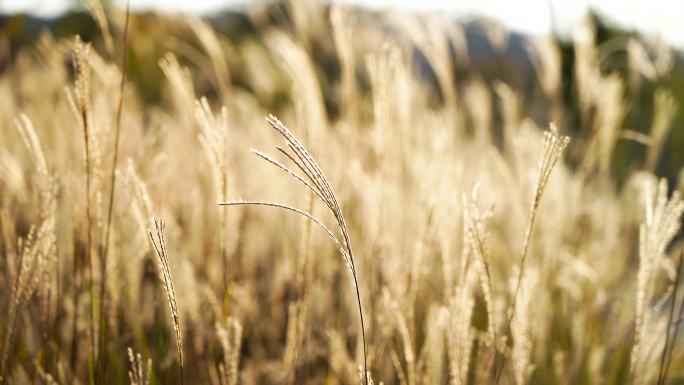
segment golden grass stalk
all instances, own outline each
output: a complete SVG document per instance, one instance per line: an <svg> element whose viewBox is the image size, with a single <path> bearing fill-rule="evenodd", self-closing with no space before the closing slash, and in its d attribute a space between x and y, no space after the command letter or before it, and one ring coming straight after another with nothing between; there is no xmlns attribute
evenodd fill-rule
<svg viewBox="0 0 684 385"><path fill-rule="evenodd" d="M276 31L267 36L268 45L280 59L280 64L292 81L292 93L300 97L293 100L298 123L305 133L305 142L309 145L315 147L320 137L320 133L325 131L328 125L328 117L326 112L320 83L316 75L316 71L312 59L304 48L283 32Z"/></svg>
<svg viewBox="0 0 684 385"><path fill-rule="evenodd" d="M417 380L416 355L414 345L407 319L402 312L398 311L397 313L397 326L403 347L404 358L407 368L407 385L415 385ZM409 316L413 316L410 312Z"/></svg>
<svg viewBox="0 0 684 385"><path fill-rule="evenodd" d="M47 165L41 145L39 141L32 123L30 119L25 114L21 114L15 121L15 125L20 133L21 137L35 164L37 175L42 178L47 178L49 175Z"/></svg>
<svg viewBox="0 0 684 385"><path fill-rule="evenodd" d="M391 336L395 328L403 351L404 365L402 365L398 348L394 347L389 351L391 361L401 385L416 385L419 374L418 361L414 346L412 334L410 330L413 313L409 310L408 318L402 311L400 305L396 299L392 298L389 288L384 288L383 293L383 300L386 304L388 315L387 322L381 322L381 327L386 330L382 332L387 336ZM411 297L411 294L406 295Z"/></svg>
<svg viewBox="0 0 684 385"><path fill-rule="evenodd" d="M147 224L148 218L152 217L154 212L154 207L146 184L136 170L133 160L129 158L127 164L126 177L125 179L134 198L132 203L133 205L133 213L138 224L143 232L147 231L148 223Z"/></svg>
<svg viewBox="0 0 684 385"><path fill-rule="evenodd" d="M288 372L288 384L293 385L298 383L298 367L304 344L307 336L306 331L308 320L308 311L307 307L308 301L309 262L311 251L310 245L312 229L312 222L303 217L300 247L296 264L296 273L297 275L295 287L299 296L289 308L288 323L288 330L284 360ZM310 192L305 196L308 212L313 213L315 202L314 194Z"/></svg>
<svg viewBox="0 0 684 385"><path fill-rule="evenodd" d="M43 250L44 264L51 266L45 268L39 273L44 275L38 279L42 282L40 295L45 305L45 311L41 314L43 323L42 329L42 351L37 361L37 366L42 366L42 361L48 351L49 334L51 330L49 326L52 295L52 288L50 280L51 273L55 272L57 288L57 297L59 301L59 266L58 253L56 253L57 242L55 228L57 217L57 193L58 187L56 181L49 173L42 147L31 121L26 115L22 114L15 120L15 124L20 134L25 146L34 162L36 171L36 181L38 189L39 209L41 224L41 242Z"/></svg>
<svg viewBox="0 0 684 385"><path fill-rule="evenodd" d="M592 166L598 161L599 170L603 173L609 173L611 162L616 142L619 137L621 125L626 113L626 108L623 100L624 96L624 85L622 80L616 75L613 75L597 79L600 85L596 103L597 112L596 117L596 124L598 128L588 153L590 162L583 167Z"/></svg>
<svg viewBox="0 0 684 385"><path fill-rule="evenodd" d="M681 327L682 323L684 323L684 301L681 301L679 309L679 313L677 317L671 321L674 328L673 334L671 338L672 343L666 357L663 369L663 383L667 378L672 359L675 347L674 341L678 341L678 334ZM680 263L679 274L680 278L684 273L681 268L682 260L680 257ZM674 301L673 303L673 310L674 308Z"/></svg>
<svg viewBox="0 0 684 385"><path fill-rule="evenodd" d="M509 313L506 324L512 328L511 322L515 314L516 304L518 299L525 268L531 237L542 196L551 173L557 162L562 156L569 142L569 137L559 135L554 124L551 124L550 129L544 133L544 143L541 157L538 168L538 176L532 203L529 213L528 222L520 255L520 264L516 281ZM496 380L498 384L505 365L505 361L497 368Z"/></svg>
<svg viewBox="0 0 684 385"><path fill-rule="evenodd" d="M654 110L653 121L651 125L651 138L646 157L646 169L652 172L656 169L659 158L669 132L678 109L676 100L670 91L663 89L657 89L654 95Z"/></svg>
<svg viewBox="0 0 684 385"><path fill-rule="evenodd" d="M303 132L303 139L313 154L322 133L328 125L328 120L321 87L318 80L309 40L311 23L318 20L313 18L320 12L319 5L310 2L290 1L289 10L294 17L296 32L300 38L297 42L283 33L275 32L268 36L267 43L281 60L281 65L292 82L292 92L301 96L294 99L294 105L296 120ZM295 262L296 270L295 289L298 293L296 303L288 309L290 313L284 358L287 374L287 384L297 383L298 367L300 355L304 340L307 318L306 295L306 274L310 250L308 246L311 232L311 221L303 219L301 235L301 249ZM303 197L307 211L313 213L315 201L314 195L310 192Z"/></svg>
<svg viewBox="0 0 684 385"><path fill-rule="evenodd" d="M9 375L9 368L10 354L17 325L18 309L28 301L44 279L48 268L48 263L51 257L55 253L54 230L54 218L47 218L37 227L32 225L26 238L19 240L18 264L15 280L13 284L7 316L7 323L0 358L0 385L4 385Z"/></svg>
<svg viewBox="0 0 684 385"><path fill-rule="evenodd" d="M385 42L377 53L366 56L365 63L371 85L373 106L373 118L374 126L373 145L381 168L387 156L387 138L390 132L409 120L409 116L405 116L410 110L409 105L401 105L402 100L401 96L406 95L406 90L402 90L400 86L408 84L402 77L404 69L402 65L402 58L400 48Z"/></svg>
<svg viewBox="0 0 684 385"><path fill-rule="evenodd" d="M356 125L358 117L357 98L358 98L356 85L355 72L355 61L353 45L353 34L352 23L347 9L339 4L334 4L330 10L330 20L335 47L341 66L341 93L343 114L348 122Z"/></svg>
<svg viewBox="0 0 684 385"><path fill-rule="evenodd" d="M183 120L184 125L191 126L192 122L193 110L192 106L196 99L192 81L192 76L188 68L181 65L176 57L171 53L167 53L163 58L159 60L159 66L169 82L175 110L178 111L179 118Z"/></svg>
<svg viewBox="0 0 684 385"><path fill-rule="evenodd" d="M225 54L218 36L212 28L206 21L199 19L194 19L189 22L190 27L206 53L210 61L213 70L214 86L224 100L228 95L227 87L231 78L229 69Z"/></svg>
<svg viewBox="0 0 684 385"><path fill-rule="evenodd" d="M369 371L364 371L362 367L360 365L359 370L359 374L361 381L362 385L375 385L375 383ZM378 385L383 385L383 382L379 382Z"/></svg>
<svg viewBox="0 0 684 385"><path fill-rule="evenodd" d="M651 183L646 184L645 222L640 226L639 237L639 269L637 275L636 310L635 315L635 340L631 354L630 377L630 384L642 384L647 382L644 369L649 362L644 346L647 331L651 328L652 317L647 317L646 304L650 297L654 286L657 270L661 263L666 258L665 253L667 247L679 229L681 217L684 210L684 203L676 190L669 200L667 196L667 181L662 178L657 187L655 193L651 192L653 187Z"/></svg>
<svg viewBox="0 0 684 385"><path fill-rule="evenodd" d="M221 385L238 385L239 362L242 339L242 327L239 321L233 317L227 317L225 326L217 322L216 329L223 352L224 358L223 362L219 366L219 377Z"/></svg>
<svg viewBox="0 0 684 385"><path fill-rule="evenodd" d="M75 86L76 106L78 111L83 132L85 177L86 181L85 188L87 239L86 244L86 257L88 264L88 288L90 299L90 312L89 316L91 349L91 357L92 363L96 363L97 347L95 340L96 336L95 327L95 314L94 275L92 256L92 227L91 204L91 159L90 122L89 118L90 114L90 71L87 60L91 45L83 43L77 35L73 55L73 59L76 75Z"/></svg>
<svg viewBox="0 0 684 385"><path fill-rule="evenodd" d="M95 21L102 34L105 44L105 46L109 54L114 54L114 44L113 39L109 25L102 2L99 0L85 0L85 6L88 11Z"/></svg>
<svg viewBox="0 0 684 385"><path fill-rule="evenodd" d="M460 102L458 94L455 89L455 78L453 68L453 60L450 52L448 35L445 33L447 22L442 18L428 22L412 21L407 19L400 27L406 30L409 37L426 57L437 78L443 97L444 105L457 111L460 111Z"/></svg>
<svg viewBox="0 0 684 385"><path fill-rule="evenodd" d="M596 89L596 83L600 76L596 46L595 40L596 28L593 21L588 17L585 18L573 31L573 44L576 60L575 58L574 69L579 102L582 121L584 125L588 124L591 108L595 100L594 93Z"/></svg>
<svg viewBox="0 0 684 385"><path fill-rule="evenodd" d="M325 8L323 2L303 0L287 0L287 9L293 24L297 39L304 43L307 50L312 50L312 39L315 39L317 34L320 34L323 26L322 23L325 20L324 13Z"/></svg>
<svg viewBox="0 0 684 385"><path fill-rule="evenodd" d="M473 188L470 197L463 196L463 214L466 238L465 242L474 257L477 269L484 296L488 320L487 332L491 343L496 343L495 325L492 292L493 293L491 273L488 257L486 223L492 212L482 212L478 205L478 201L480 185L478 184Z"/></svg>
<svg viewBox="0 0 684 385"><path fill-rule="evenodd" d="M511 308L514 309L524 272L531 237L542 196L551 173L557 162L562 156L569 142L569 137L559 135L554 124L551 124L550 130L546 131L544 135L544 144L542 153L542 157L539 163L539 171L533 199L529 214L528 223L520 256L520 266L516 285L514 290L512 304Z"/></svg>
<svg viewBox="0 0 684 385"><path fill-rule="evenodd" d="M155 229L156 241L152 229L148 229L148 235L158 259L160 278L163 284L164 289L166 293L173 321L173 325L175 333L180 370L181 384L184 384L183 367L183 357L182 334L174 286L168 261L168 256L165 239L165 224L161 219L153 218Z"/></svg>
<svg viewBox="0 0 684 385"><path fill-rule="evenodd" d="M336 197L327 179L318 165L301 143L275 116L269 115L266 120L286 141L287 149L277 145L277 150L289 159L304 176L301 176L286 166L258 151L252 150L256 155L282 170L303 184L323 202L335 219L343 238L342 242L320 221L307 212L285 204L259 201L235 201L219 202L219 205L233 206L240 205L250 205L274 207L295 212L311 220L324 230L335 243L352 274L359 314L364 356L364 384L368 384L367 371L367 348L364 321L358 277L353 256L351 242L345 219Z"/></svg>
<svg viewBox="0 0 684 385"><path fill-rule="evenodd" d="M464 91L464 96L463 100L466 107L466 111L470 116L472 123L475 138L485 143L491 142L492 118L492 96L490 90L481 79L475 78L466 84Z"/></svg>
<svg viewBox="0 0 684 385"><path fill-rule="evenodd" d="M299 359L303 342L307 319L304 292L302 285L305 282L298 277L298 288L300 288L302 297L296 300L288 306L288 318L285 350L283 356L283 360L287 373L287 384L293 385L297 383L298 367ZM301 253L307 253L303 249ZM302 272L297 271L298 276ZM309 220L307 223L311 223Z"/></svg>
<svg viewBox="0 0 684 385"><path fill-rule="evenodd" d="M195 116L200 128L199 140L202 145L205 155L209 162L213 178L215 190L217 197L227 196L228 192L228 174L227 170L228 164L227 154L228 138L228 126L227 109L223 107L219 115L215 117L212 112L207 99L203 97L196 103ZM223 293L223 317L227 316L229 282L228 275L229 263L226 243L228 220L227 215L225 210L220 210L219 214L220 228L220 251L222 263Z"/></svg>
<svg viewBox="0 0 684 385"><path fill-rule="evenodd" d="M540 37L533 40L531 50L536 51L536 54L532 53L530 54L541 87L549 101L550 107L549 118L553 121L558 122L562 121L562 80L562 58L560 46L555 38L550 35L544 37Z"/></svg>
<svg viewBox="0 0 684 385"><path fill-rule="evenodd" d="M98 360L96 366L96 372L100 381L105 376L106 370L106 366L101 360L104 355L104 351L107 343L107 325L105 313L107 272L106 273L108 259L112 224L116 181L121 129L121 120L123 109L124 93L124 89L126 77L126 69L128 45L128 30L130 14L130 2L127 3L123 40L123 50L121 66L121 77L115 123L115 132L113 156L110 177L110 189L108 199L108 210L105 230L104 249L101 256L102 260L101 267L100 290L99 294L100 302L99 316L100 318L100 328L98 348Z"/></svg>
<svg viewBox="0 0 684 385"><path fill-rule="evenodd" d="M529 48L536 74L543 90L546 95L551 101L555 102L560 95L562 80L561 55L560 48L555 40L550 36L545 36L534 39Z"/></svg>
<svg viewBox="0 0 684 385"><path fill-rule="evenodd" d="M130 367L128 374L130 382L130 385L149 385L150 383L151 366L152 362L150 358L145 362L142 357L140 353L135 354L132 348L128 347L127 351Z"/></svg>
<svg viewBox="0 0 684 385"><path fill-rule="evenodd" d="M669 361L671 358L677 338L679 324L681 323L681 319L677 322L676 327L673 323L675 314L675 309L677 301L677 295L679 286L683 272L682 268L684 260L684 253L681 253L679 261L675 281L672 292L672 303L671 305L665 332L666 332L665 344L663 348L658 375L657 385L665 384L669 367ZM670 330L674 325L675 327L672 338L670 338ZM684 304L680 308L680 314L684 309Z"/></svg>
<svg viewBox="0 0 684 385"><path fill-rule="evenodd" d="M501 111L503 130L503 143L509 143L515 134L523 119L523 106L521 94L507 84L501 81L497 81L494 85L494 90L497 96Z"/></svg>
<svg viewBox="0 0 684 385"><path fill-rule="evenodd" d="M521 287L520 296L513 310L513 316L511 322L511 334L513 346L511 351L512 367L516 385L522 385L527 384L532 370L531 362L531 352L532 350L530 314L531 303L534 290L538 277L537 271L533 269L527 271L522 278L523 282L517 286Z"/></svg>
<svg viewBox="0 0 684 385"><path fill-rule="evenodd" d="M473 293L472 292L473 283L476 278L475 272L470 265L452 297L448 299L448 319L446 331L448 365L449 369L449 381L450 385L463 385L467 384L468 371L470 366L471 351L474 340L474 332L471 326L471 321L474 305Z"/></svg>

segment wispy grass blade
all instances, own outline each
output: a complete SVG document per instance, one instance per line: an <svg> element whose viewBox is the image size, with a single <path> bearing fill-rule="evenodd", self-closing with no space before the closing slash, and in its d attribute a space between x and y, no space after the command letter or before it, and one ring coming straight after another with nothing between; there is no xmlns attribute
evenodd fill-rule
<svg viewBox="0 0 684 385"><path fill-rule="evenodd" d="M183 370L184 366L183 353L183 346L182 342L183 338L174 286L168 261L168 255L166 247L165 234L165 222L160 219L153 218L154 228L154 234L152 229L148 229L148 235L158 259L159 272L167 298L173 321L173 325L175 333L180 370L181 384L184 384L184 377Z"/></svg>
<svg viewBox="0 0 684 385"><path fill-rule="evenodd" d="M279 162L260 152L253 150L256 155L286 172L295 179L302 183L318 197L326 206L335 219L343 238L342 242L319 220L304 211L285 204L259 201L248 201L220 202L219 204L228 206L247 205L257 205L275 207L295 212L311 220L325 230L328 235L335 243L352 274L360 321L364 358L364 384L368 384L367 371L367 359L368 355L364 321L358 277L348 230L343 214L336 197L327 179L317 163L297 138L274 115L269 115L265 120L285 139L287 149L277 145L276 149L294 163L299 170L306 176L307 180Z"/></svg>
<svg viewBox="0 0 684 385"><path fill-rule="evenodd" d="M96 366L96 370L98 382L101 382L106 375L106 363L103 359L107 343L108 331L107 318L105 314L106 308L107 267L109 256L111 232L114 207L114 201L116 186L116 181L121 131L121 120L123 111L124 95L124 90L126 78L126 68L128 53L128 41L130 10L130 0L127 2L124 27L122 60L120 70L121 76L115 122L115 133L113 155L111 170L109 178L110 182L110 189L108 199L108 207L102 255L100 289L99 297L100 299L100 309L99 314L100 320L99 347L98 360Z"/></svg>

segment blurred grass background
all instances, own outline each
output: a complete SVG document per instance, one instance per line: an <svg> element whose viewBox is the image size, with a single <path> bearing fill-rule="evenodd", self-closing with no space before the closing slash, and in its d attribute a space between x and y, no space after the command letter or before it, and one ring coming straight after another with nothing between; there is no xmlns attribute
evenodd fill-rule
<svg viewBox="0 0 684 385"><path fill-rule="evenodd" d="M606 21L595 12L586 15L595 27L593 37L598 48L600 70L604 76L615 74L624 81L624 100L627 108L619 126L648 136L654 117L654 96L657 89L669 90L677 106L684 106L684 53L662 41L648 41L636 31L625 30ZM468 60L458 57L451 41L451 50L458 93L463 93L462 85L471 79L480 79L489 87L500 79L525 97L523 116L531 117L540 126L559 119L551 115L552 107L544 95L529 49L531 42L528 36L508 31L503 50L488 39L488 29L505 29L494 20L472 18L453 22L462 23L468 49ZM182 16L170 14L140 13L133 16L130 35L144 37L130 41L127 77L135 85L143 103L148 106L160 103L164 76L160 67L149 63L157 63L167 51L180 48L189 55L200 51L200 46ZM58 39L78 34L86 41L93 42L98 50L104 50L104 42L95 22L87 13L74 12L55 19L43 19L23 14L0 16L0 72L17 64L17 53L23 50L30 51L42 34L49 33ZM224 43L237 54L242 47L262 39L262 33L272 27L292 30L286 4L275 2L252 7L248 10L225 11L207 18L217 33L225 38ZM592 122L581 122L575 75L575 50L571 40L554 37L561 51L561 102L564 108L558 124L578 139L573 142L575 146L585 145L597 129ZM312 56L323 92L326 110L330 119L335 119L340 111L339 102L329 90L340 77L340 67L331 36L320 36L312 41ZM684 164L684 108L678 108L654 171L674 183ZM227 55L233 84L255 94L260 104L276 114L289 103L289 84L276 84L274 92L266 95L252 88L246 79L249 70L236 55ZM618 140L610 169L619 182L645 162L645 145L631 140ZM659 74L640 73L644 54L653 59L658 53L634 51L627 47L635 41L654 51L662 44L672 50L669 70ZM418 47L414 47L413 60L426 80L437 83L436 78ZM379 12L358 8L352 11L365 19L382 24ZM216 92L209 81L195 82L197 94L210 96ZM192 67L194 63L180 55L181 64ZM365 91L371 89L366 79L357 79L365 86ZM439 87L433 87L435 99L440 99ZM494 121L494 131L500 130L500 122Z"/></svg>

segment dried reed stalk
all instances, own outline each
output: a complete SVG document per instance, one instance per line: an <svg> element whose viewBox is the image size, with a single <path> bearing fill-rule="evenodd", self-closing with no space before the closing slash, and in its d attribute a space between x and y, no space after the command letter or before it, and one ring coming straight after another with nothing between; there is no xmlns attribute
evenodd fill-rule
<svg viewBox="0 0 684 385"><path fill-rule="evenodd" d="M480 185L478 184L474 186L469 198L464 193L463 202L463 214L466 238L464 242L473 254L485 301L488 324L487 331L490 344L496 344L496 337L493 298L492 299L493 287L490 265L488 258L488 238L486 230L486 225L487 221L491 215L491 211L482 212L478 204Z"/></svg>
<svg viewBox="0 0 684 385"><path fill-rule="evenodd" d="M238 385L238 374L240 353L242 341L242 327L239 321L233 317L229 317L226 321L225 327L217 322L216 326L216 330L222 347L224 358L223 362L219 364L219 379L221 385Z"/></svg>
<svg viewBox="0 0 684 385"><path fill-rule="evenodd" d="M525 269L525 264L527 257L531 237L542 196L551 173L557 162L562 156L569 142L569 137L559 135L554 124L551 124L550 130L544 132L544 142L541 159L538 166L539 171L532 204L530 208L528 221L523 244L520 256L520 265L513 293L512 301L506 324L511 328L511 322L515 314L516 304L518 298ZM506 362L504 361L498 368L496 376L496 383L498 384Z"/></svg>
<svg viewBox="0 0 684 385"><path fill-rule="evenodd" d="M174 287L170 269L168 262L168 256L165 239L165 223L160 219L154 218L153 222L155 227L156 239L151 229L148 229L148 235L158 259L160 278L163 284L167 297L173 321L173 325L175 333L180 370L181 384L184 384L183 367L183 358L182 333L178 309Z"/></svg>
<svg viewBox="0 0 684 385"><path fill-rule="evenodd" d="M228 112L225 107L221 108L220 113L216 117L212 112L207 99L203 97L196 103L195 118L200 128L199 139L211 168L216 196L227 196L229 176L227 171L228 163L227 153L228 139ZM228 274L229 264L229 257L225 238L228 234L228 218L225 210L219 210L219 222L220 232L219 245L222 264L223 294L223 318L228 316L230 278Z"/></svg>
<svg viewBox="0 0 684 385"><path fill-rule="evenodd" d="M646 157L646 169L652 172L655 172L660 156L673 122L678 110L678 106L675 98L669 90L657 89L654 94L654 109L653 120L651 127L650 143Z"/></svg>
<svg viewBox="0 0 684 385"><path fill-rule="evenodd" d="M140 353L134 354L133 350L129 346L127 350L130 365L130 369L128 372L129 379L130 381L130 385L150 385L151 363L151 359L149 359L145 362L144 362Z"/></svg>
<svg viewBox="0 0 684 385"><path fill-rule="evenodd" d="M106 273L109 251L116 184L117 168L119 151L121 127L121 118L123 109L124 93L124 89L126 77L126 69L128 45L128 35L130 12L130 1L128 1L126 11L123 41L123 51L120 71L121 75L117 108L115 122L115 132L113 156L110 177L110 190L108 200L108 210L105 230L104 247L102 254L100 289L99 295L100 301L99 318L100 316L100 329L98 347L98 359L96 365L96 369L97 379L101 381L106 375L106 364L102 363L102 359L107 342L107 319L105 312L107 272Z"/></svg>
<svg viewBox="0 0 684 385"><path fill-rule="evenodd" d="M511 351L513 373L516 385L522 385L527 384L532 371L531 356L532 347L530 310L532 298L538 278L538 273L536 269L531 269L524 274L520 292L520 298L513 310L513 316L511 322L511 338L513 345Z"/></svg>
<svg viewBox="0 0 684 385"><path fill-rule="evenodd" d="M90 49L90 44L84 44L77 35L73 56L73 60L76 74L75 87L76 101L83 132L84 146L84 163L86 182L85 188L87 239L86 244L86 257L89 275L88 280L88 288L90 299L90 311L89 315L91 350L91 356L92 364L96 362L97 349L95 339L96 334L95 329L95 314L94 275L92 256L92 227L91 204L91 163L90 122L89 118L90 112L90 71L87 59Z"/></svg>
<svg viewBox="0 0 684 385"><path fill-rule="evenodd" d="M682 268L684 260L684 253L681 253L677 269L677 273L672 293L672 305L671 305L666 326L666 335L665 344L662 352L657 383L657 385L665 384L666 379L669 366L669 361L671 358L677 338L679 321L673 333L673 337L670 339L670 329L672 329L677 297L677 293L683 272ZM681 311L683 306L679 309Z"/></svg>
<svg viewBox="0 0 684 385"><path fill-rule="evenodd" d="M55 232L56 223L57 193L58 188L56 180L50 174L41 144L31 121L26 115L22 114L14 121L26 148L35 164L36 182L38 187L39 211L41 224L39 241L42 245L44 262L42 262L46 267L39 273L44 275L39 278L43 283L38 289L41 289L40 296L43 302L44 310L41 315L42 327L42 350L37 360L36 367L42 367L44 359L48 352L48 343L51 329L49 325L52 295L52 287L50 283L50 275L54 270L57 281L57 299L59 299L59 263L56 244L57 240Z"/></svg>
<svg viewBox="0 0 684 385"><path fill-rule="evenodd" d="M342 109L345 120L353 124L358 123L358 94L355 77L355 61L353 45L353 23L347 9L339 4L334 4L330 10L330 20L335 47L341 66L341 85Z"/></svg>
<svg viewBox="0 0 684 385"><path fill-rule="evenodd" d="M212 72L212 82L214 87L218 92L222 101L228 97L228 88L231 78L225 52L218 35L207 21L200 19L194 19L189 22L189 26L195 35L201 46L206 53L210 61ZM201 63L196 64L201 65Z"/></svg>
<svg viewBox="0 0 684 385"><path fill-rule="evenodd" d="M297 138L273 115L269 115L266 120L286 141L287 148L276 146L277 150L289 159L304 176L299 174L271 157L256 150L252 150L256 155L285 172L303 184L316 196L323 202L335 219L343 238L341 242L322 222L303 210L285 204L260 201L233 201L219 202L219 205L231 206L244 205L275 207L295 212L311 220L324 230L335 243L352 274L359 314L364 355L364 365L363 370L364 384L368 385L367 366L367 348L364 321L358 277L355 265L348 229L343 214L336 197L327 179L319 166Z"/></svg>
<svg viewBox="0 0 684 385"><path fill-rule="evenodd" d="M539 163L539 173L535 189L532 205L530 209L527 228L525 233L523 245L520 255L520 267L513 296L511 308L515 308L516 301L520 287L528 252L531 237L542 196L551 173L557 162L563 154L569 142L569 137L558 135L557 128L552 123L550 130L546 131L544 135L544 144L542 153L542 157Z"/></svg>
<svg viewBox="0 0 684 385"><path fill-rule="evenodd" d="M28 301L43 280L48 268L48 261L55 251L54 232L54 218L43 220L38 227L32 225L26 238L19 240L18 266L12 290L9 309L7 313L7 323L0 358L0 385L4 385L8 376L9 364L11 358L10 354L17 325L18 311L20 307Z"/></svg>
<svg viewBox="0 0 684 385"><path fill-rule="evenodd" d="M667 182L663 178L657 186L654 193L652 183L646 183L646 190L645 220L639 228L639 269L637 275L637 283L635 325L635 339L631 354L630 367L630 383L642 384L647 383L644 371L648 363L647 359L649 354L645 353L644 345L651 343L646 337L646 332L654 327L652 317L648 317L646 305L650 298L654 287L657 270L666 257L665 252L667 247L680 228L681 217L684 212L684 203L677 192L673 193L671 198L667 198Z"/></svg>

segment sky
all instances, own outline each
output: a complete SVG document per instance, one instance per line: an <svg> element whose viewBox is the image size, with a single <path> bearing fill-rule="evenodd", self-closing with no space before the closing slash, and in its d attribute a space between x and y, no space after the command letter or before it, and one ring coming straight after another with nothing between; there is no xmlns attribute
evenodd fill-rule
<svg viewBox="0 0 684 385"><path fill-rule="evenodd" d="M679 48L684 48L684 0L419 0L342 0L341 2L377 9L412 10L435 10L451 12L458 16L484 15L499 21L510 29L524 33L536 35L550 32L552 27L563 36L569 36L574 26L579 23L589 9L594 9L609 20L626 28L635 29L649 37L660 36ZM244 6L248 1L240 0L130 0L132 9L143 10L157 10L169 12L186 12L202 14L212 13L229 6ZM38 16L49 17L57 16L77 4L76 0L0 0L0 13L28 12ZM125 0L114 0L115 3L125 6Z"/></svg>

